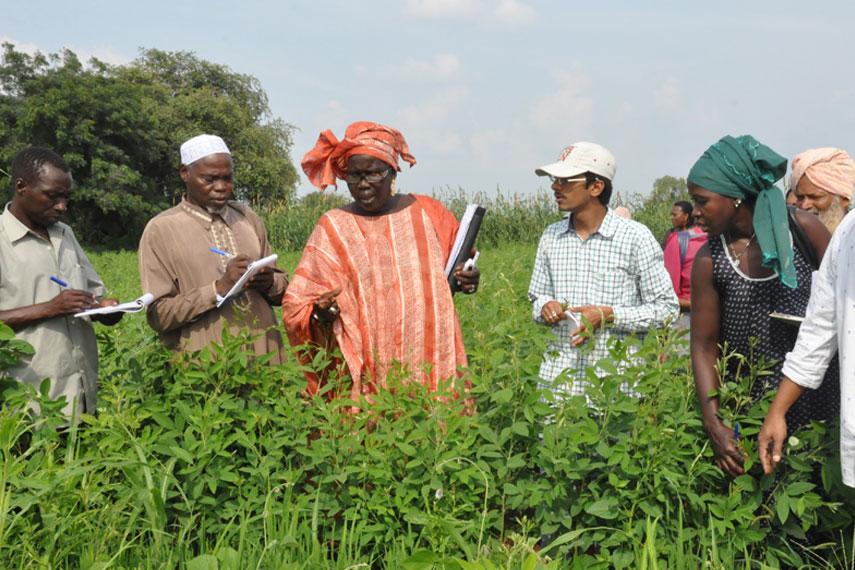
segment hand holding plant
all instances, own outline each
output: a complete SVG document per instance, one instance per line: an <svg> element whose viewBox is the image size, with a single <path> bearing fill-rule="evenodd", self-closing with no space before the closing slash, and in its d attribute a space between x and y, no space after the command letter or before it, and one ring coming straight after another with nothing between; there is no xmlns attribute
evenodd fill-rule
<svg viewBox="0 0 855 570"><path fill-rule="evenodd" d="M776 468L781 461L783 443L787 435L787 423L784 413L777 413L775 410L771 409L765 420L758 436L759 458L765 474L771 474Z"/></svg>
<svg viewBox="0 0 855 570"><path fill-rule="evenodd" d="M545 323L549 325L554 325L567 318L567 317L564 313L566 309L565 305L556 300L551 300L544 305L541 311L541 316Z"/></svg>
<svg viewBox="0 0 855 570"><path fill-rule="evenodd" d="M732 477L736 477L744 473L743 467L745 459L745 455L738 445L732 429L726 426L720 419L716 418L712 423L705 426L714 450L714 460L717 466L724 472Z"/></svg>
<svg viewBox="0 0 855 570"><path fill-rule="evenodd" d="M614 321L614 315L612 307L608 306L604 306L587 305L585 306L571 307L569 311L581 314L579 319L580 324L571 334L571 344L575 347L582 345L591 337L593 332L603 327L609 322Z"/></svg>

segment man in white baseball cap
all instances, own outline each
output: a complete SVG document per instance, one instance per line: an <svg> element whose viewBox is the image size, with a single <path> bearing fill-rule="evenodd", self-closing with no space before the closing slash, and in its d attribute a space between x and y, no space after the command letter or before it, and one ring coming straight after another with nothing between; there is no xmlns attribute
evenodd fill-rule
<svg viewBox="0 0 855 570"><path fill-rule="evenodd" d="M679 314L679 305L663 262L662 249L647 227L634 221L621 218L608 208L617 163L611 152L596 143L580 142L566 147L561 153L558 161L536 169L536 175L549 177L559 210L568 213L568 217L547 227L539 242L529 293L535 322L552 327L556 338L545 354L540 371L540 377L561 395L586 395L585 370L608 355L608 342L614 338L624 338L634 333L642 336L650 327L660 326ZM592 348L580 350L584 343L594 343ZM623 389L631 393L632 387L624 385Z"/></svg>
<svg viewBox="0 0 855 570"><path fill-rule="evenodd" d="M279 363L284 356L281 338L271 305L280 305L288 280L279 268L264 268L250 279L245 290L232 300L217 308L218 300L228 292L247 269L248 263L272 254L263 222L248 206L233 200L234 182L232 156L225 142L218 135L201 134L188 140L180 146L181 167L179 173L185 187L182 202L151 219L145 228L139 247L140 276L144 290L153 294L155 299L147 311L148 322L168 347L177 351L196 351L222 339L223 329L228 327L233 334L244 328L254 335L253 346L256 355L271 354L270 362Z"/></svg>

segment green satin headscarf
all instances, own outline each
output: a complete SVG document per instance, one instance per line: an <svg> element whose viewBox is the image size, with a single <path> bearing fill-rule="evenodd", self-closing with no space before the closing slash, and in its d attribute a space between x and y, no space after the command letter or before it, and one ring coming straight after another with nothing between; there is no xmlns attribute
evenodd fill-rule
<svg viewBox="0 0 855 570"><path fill-rule="evenodd" d="M756 198L753 217L754 232L763 255L762 264L777 272L783 284L791 288L797 288L796 272L793 259L793 250L789 229L788 213L783 192L773 184L786 173L787 160L749 135L737 137L725 136L707 150L694 165L687 176L689 182L721 195L745 200L750 197Z"/></svg>

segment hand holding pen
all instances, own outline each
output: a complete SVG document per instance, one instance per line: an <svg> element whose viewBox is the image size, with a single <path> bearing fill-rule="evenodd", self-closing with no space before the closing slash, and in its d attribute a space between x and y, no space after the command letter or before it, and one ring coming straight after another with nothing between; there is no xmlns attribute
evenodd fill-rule
<svg viewBox="0 0 855 570"><path fill-rule="evenodd" d="M229 258L224 275L216 283L217 292L221 295L225 295L246 271L251 259L249 256L241 254L236 256L226 251L211 246L209 250L214 253ZM265 267L253 276L246 285L246 288L252 288L263 292L269 290L273 284L273 270L269 267Z"/></svg>
<svg viewBox="0 0 855 570"><path fill-rule="evenodd" d="M85 310L92 308L97 305L95 297L91 292L69 288L68 283L55 276L51 276L50 280L56 284L61 288L60 293L48 302L47 306L50 316L57 316L72 315Z"/></svg>

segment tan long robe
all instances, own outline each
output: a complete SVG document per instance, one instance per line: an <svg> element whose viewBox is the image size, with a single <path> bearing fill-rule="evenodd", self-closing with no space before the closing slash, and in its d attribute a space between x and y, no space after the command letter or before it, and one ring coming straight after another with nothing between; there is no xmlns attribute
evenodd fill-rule
<svg viewBox="0 0 855 570"><path fill-rule="evenodd" d="M273 353L272 364L283 360L282 343L271 305L280 303L288 282L287 277L279 268L275 269L273 286L263 294L251 288L217 310L215 283L224 273L229 258L212 253L209 248L214 247L236 255L244 254L256 259L272 254L265 228L260 218L246 206L234 201L229 201L218 216L185 200L178 205L157 215L146 226L139 247L139 265L143 291L154 294L155 300L147 311L148 322L158 333L166 346L177 351L197 351L215 342L221 342L223 329L227 324L232 334L245 327L258 336L253 347L256 354Z"/></svg>

